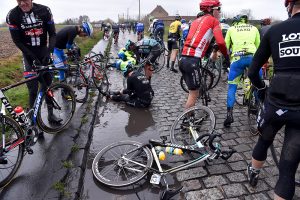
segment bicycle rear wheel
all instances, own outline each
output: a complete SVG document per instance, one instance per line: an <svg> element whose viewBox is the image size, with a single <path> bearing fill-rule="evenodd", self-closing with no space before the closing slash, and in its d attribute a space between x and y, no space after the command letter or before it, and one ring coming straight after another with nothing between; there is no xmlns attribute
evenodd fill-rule
<svg viewBox="0 0 300 200"><path fill-rule="evenodd" d="M217 58L219 59L214 63L210 61L208 64L208 68L213 74L213 83L211 88L212 88L216 87L219 82L221 75L221 69L222 67L221 58Z"/></svg>
<svg viewBox="0 0 300 200"><path fill-rule="evenodd" d="M155 62L155 65L154 70L155 68L154 72L156 73L160 71L161 71L161 70L165 64L165 56L163 52L162 52L159 57L158 56Z"/></svg>
<svg viewBox="0 0 300 200"><path fill-rule="evenodd" d="M39 109L37 117L37 122L39 127L44 131L51 134L57 133L61 131L67 127L71 121L75 111L76 105L76 101L74 93L71 87L65 84L61 83L53 83L48 89L42 98L42 104ZM53 114L63 120L61 123L50 123L48 120L48 106L46 102L45 98L48 98L50 102L49 105L53 107Z"/></svg>
<svg viewBox="0 0 300 200"><path fill-rule="evenodd" d="M280 157L283 143L284 137L284 129L282 129L277 133L272 145L270 147L271 154L275 163L278 169L279 165ZM295 182L296 186L300 186L300 168L299 165L295 175Z"/></svg>
<svg viewBox="0 0 300 200"><path fill-rule="evenodd" d="M93 161L92 168L93 173L96 179L102 183L108 186L117 187L121 187L130 185L137 182L143 178L147 174L148 170L152 165L153 161L153 157L149 148L145 147L141 143L133 141L120 141L107 146L102 149L96 156Z"/></svg>
<svg viewBox="0 0 300 200"><path fill-rule="evenodd" d="M21 164L24 154L24 148L25 150L24 144L23 131L17 122L8 116L3 116L4 123L0 123L0 129L1 131L3 127L4 128L5 134L5 144L6 150L0 154L0 158L3 159L5 158L7 160L7 164L1 164L2 162L0 164L0 188L6 186L13 178ZM2 140L2 133L1 135L1 142ZM2 150L2 146L1 144L1 148Z"/></svg>
<svg viewBox="0 0 300 200"><path fill-rule="evenodd" d="M256 135L259 133L257 129L257 124L256 120L260 109L262 105L261 104L255 97L254 92L254 88L255 87L251 86L249 97L247 101L247 111L248 121L249 131L250 131L252 135Z"/></svg>
<svg viewBox="0 0 300 200"><path fill-rule="evenodd" d="M197 147L196 145L196 141L195 141L200 135L207 134L212 134L214 130L216 123L215 115L211 109L205 106L195 106L186 110L181 114L179 115L171 127L170 134L170 138L172 143L182 145ZM197 133L196 138L193 137L190 131L190 127L192 127Z"/></svg>
<svg viewBox="0 0 300 200"><path fill-rule="evenodd" d="M88 97L88 93L89 87L88 81L84 74L81 74L79 70L79 66L76 66L77 68L78 69L70 68L68 75L66 79L68 85L72 86L72 88L75 94L76 100L79 103L85 103Z"/></svg>

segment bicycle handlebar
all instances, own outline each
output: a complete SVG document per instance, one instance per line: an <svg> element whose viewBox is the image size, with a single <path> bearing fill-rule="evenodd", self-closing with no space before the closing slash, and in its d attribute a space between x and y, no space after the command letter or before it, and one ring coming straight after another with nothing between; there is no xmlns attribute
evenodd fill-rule
<svg viewBox="0 0 300 200"><path fill-rule="evenodd" d="M208 144L209 148L216 153L217 157L221 156L220 157L225 160L229 159L236 151L236 150L230 147L229 146L229 150L224 150L222 151L219 144L217 143L215 146L213 143L216 137L220 137L222 135L218 134L204 134L200 136L196 139L196 142L198 142L204 138L207 137L209 138L204 141L204 146L207 146L207 141L209 141Z"/></svg>

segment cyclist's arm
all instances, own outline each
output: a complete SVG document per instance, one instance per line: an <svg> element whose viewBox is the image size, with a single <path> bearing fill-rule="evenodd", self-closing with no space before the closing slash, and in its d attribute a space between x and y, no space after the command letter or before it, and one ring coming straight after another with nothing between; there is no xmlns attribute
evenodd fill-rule
<svg viewBox="0 0 300 200"><path fill-rule="evenodd" d="M22 40L21 33L21 32L18 27L16 22L13 19L12 20L10 15L8 15L6 21L8 25L9 29L12 39L15 44L22 52L25 56L29 57L33 60L37 59L37 58L33 53L32 51L27 48L24 44Z"/></svg>
<svg viewBox="0 0 300 200"><path fill-rule="evenodd" d="M253 85L258 88L263 88L265 85L261 79L260 78L259 72L261 67L265 64L271 55L271 49L269 39L269 35L266 34L262 40L259 47L256 52L253 58L251 65L249 69L248 75Z"/></svg>
<svg viewBox="0 0 300 200"><path fill-rule="evenodd" d="M66 47L68 49L72 48L74 42L74 38L75 39L77 35L76 30L75 32L71 31L69 32L68 33L68 41Z"/></svg>
<svg viewBox="0 0 300 200"><path fill-rule="evenodd" d="M228 57L228 52L226 46L226 44L223 37L222 31L220 25L220 24L217 20L213 29L213 33L216 40L216 42L218 45L219 49L223 55L224 57Z"/></svg>
<svg viewBox="0 0 300 200"><path fill-rule="evenodd" d="M228 29L228 30L225 37L225 41L227 49L230 49L232 43L231 38L231 31L230 30L232 29Z"/></svg>
<svg viewBox="0 0 300 200"><path fill-rule="evenodd" d="M47 7L47 12L48 10L47 16L47 20L46 24L47 22L46 28L49 35L49 41L48 48L50 53L52 53L54 49L56 41L56 33L55 26L52 14L50 8Z"/></svg>

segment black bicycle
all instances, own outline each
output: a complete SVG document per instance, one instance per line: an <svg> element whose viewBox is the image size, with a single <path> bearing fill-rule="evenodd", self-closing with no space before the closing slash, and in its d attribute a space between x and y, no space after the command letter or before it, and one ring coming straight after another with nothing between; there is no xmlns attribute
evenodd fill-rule
<svg viewBox="0 0 300 200"><path fill-rule="evenodd" d="M45 91L40 90L38 94L33 108L21 115L17 115L10 103L4 92L23 84L36 80L43 82L43 76L44 72L48 72L54 70L60 70L62 69L55 68L51 65L43 67L36 69L37 75L9 86L0 89L0 96L2 103L2 107L0 115L0 121L1 139L2 143L0 147L0 187L7 185L13 178L21 164L25 151L29 154L33 153L31 147L36 143L40 129L51 134L58 133L67 127L70 123L75 111L76 105L75 96L71 87L62 83L54 83L48 87ZM63 120L59 123L54 123L47 120L49 109L44 108L51 106L51 112ZM11 116L6 115L5 108L10 115Z"/></svg>

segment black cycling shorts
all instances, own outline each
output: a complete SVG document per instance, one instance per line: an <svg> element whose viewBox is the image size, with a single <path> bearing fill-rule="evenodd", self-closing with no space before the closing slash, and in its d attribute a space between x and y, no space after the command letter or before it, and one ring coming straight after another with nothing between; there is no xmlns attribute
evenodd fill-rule
<svg viewBox="0 0 300 200"><path fill-rule="evenodd" d="M167 43L168 47L168 50L171 51L174 49L179 49L178 46L178 42L177 38L169 38Z"/></svg>
<svg viewBox="0 0 300 200"><path fill-rule="evenodd" d="M179 68L187 85L189 90L196 90L200 88L200 68L201 62L200 58L194 57L188 57L182 56L179 62Z"/></svg>

